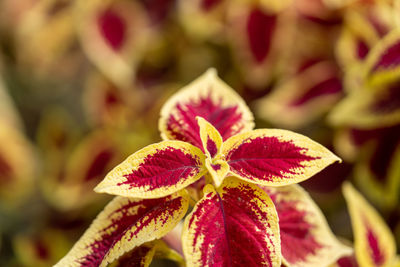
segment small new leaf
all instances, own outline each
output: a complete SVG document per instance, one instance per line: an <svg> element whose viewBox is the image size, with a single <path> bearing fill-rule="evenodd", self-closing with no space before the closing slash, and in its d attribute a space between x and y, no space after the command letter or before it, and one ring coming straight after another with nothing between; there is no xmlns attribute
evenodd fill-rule
<svg viewBox="0 0 400 267"><path fill-rule="evenodd" d="M202 142L204 150L207 156L205 163L206 168L211 175L213 179L216 186L219 187L225 177L229 171L229 165L223 160L221 160L221 149L223 142L222 138L218 131L214 127L214 126L202 118L201 117L197 117L200 129L200 135Z"/></svg>
<svg viewBox="0 0 400 267"><path fill-rule="evenodd" d="M210 159L213 159L219 156L221 148L223 141L221 136L214 126L205 120L204 118L197 116L196 118L198 122L200 131L200 136L202 143L203 150Z"/></svg>

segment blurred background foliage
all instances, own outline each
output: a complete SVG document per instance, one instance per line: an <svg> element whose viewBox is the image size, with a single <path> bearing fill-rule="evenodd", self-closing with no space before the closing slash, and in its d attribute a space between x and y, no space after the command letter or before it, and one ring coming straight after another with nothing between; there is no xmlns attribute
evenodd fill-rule
<svg viewBox="0 0 400 267"><path fill-rule="evenodd" d="M382 214L393 231L400 247L400 209L399 205L400 171L400 1L381 0L86 0L1 0L0 8L0 266L50 266L63 256L111 197L94 193L92 189L113 167L139 148L160 140L157 125L160 107L170 95L211 67L246 100L256 117L257 128L282 128L294 130L310 137L328 147L345 160L342 164L333 165L302 184L309 191L325 213L334 233L351 241L351 227L340 188L342 181L350 180Z"/></svg>

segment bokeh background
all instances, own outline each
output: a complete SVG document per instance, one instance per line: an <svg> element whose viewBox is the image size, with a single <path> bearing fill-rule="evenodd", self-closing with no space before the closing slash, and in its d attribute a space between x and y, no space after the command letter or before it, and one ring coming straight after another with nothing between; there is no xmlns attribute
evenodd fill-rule
<svg viewBox="0 0 400 267"><path fill-rule="evenodd" d="M394 233L399 247L400 237L400 72L397 68L400 61L400 5L394 0L122 0L0 0L0 266L50 266L63 257L109 200L109 196L94 193L93 189L110 169L137 150L160 139L157 127L160 108L168 97L211 67L216 68L220 76L244 98L255 115L257 128L285 128L304 134L321 143L343 158L343 163L331 166L302 184L308 190L324 212L334 232L345 239L352 240L352 232L346 206L341 193L341 182L350 180L379 211Z"/></svg>

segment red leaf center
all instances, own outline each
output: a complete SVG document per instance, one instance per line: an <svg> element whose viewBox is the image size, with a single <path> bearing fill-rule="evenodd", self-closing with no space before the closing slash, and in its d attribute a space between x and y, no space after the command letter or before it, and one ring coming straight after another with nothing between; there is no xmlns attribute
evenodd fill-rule
<svg viewBox="0 0 400 267"><path fill-rule="evenodd" d="M101 32L107 43L113 50L118 51L122 48L124 41L126 37L126 24L123 18L118 14L112 10L108 9L101 14L98 19L99 28Z"/></svg>
<svg viewBox="0 0 400 267"><path fill-rule="evenodd" d="M277 21L276 15L268 14L258 9L253 9L248 17L247 26L247 31L248 39L251 51L253 56L257 63L262 63L268 55L270 48L271 43L275 29Z"/></svg>

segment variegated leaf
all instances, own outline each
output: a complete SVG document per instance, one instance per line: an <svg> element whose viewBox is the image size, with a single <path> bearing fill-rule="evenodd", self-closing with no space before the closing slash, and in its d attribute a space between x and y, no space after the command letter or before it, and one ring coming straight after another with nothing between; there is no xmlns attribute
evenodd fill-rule
<svg viewBox="0 0 400 267"><path fill-rule="evenodd" d="M34 150L31 143L29 141L21 131L0 118L0 143L2 144L0 147L0 204L6 204L10 206L18 204L30 193L33 188L33 183L36 171L36 163Z"/></svg>
<svg viewBox="0 0 400 267"><path fill-rule="evenodd" d="M101 130L90 133L86 136L72 149L71 144L72 140L68 140L68 132L62 132L67 125L59 125L55 124L53 130L49 124L40 130L45 131L54 131L54 138L59 138L60 140L47 140L51 146L55 146L46 151L45 172L41 181L41 187L44 197L49 201L51 205L60 210L66 211L81 208L93 203L108 200L105 195L96 194L93 189L116 164L126 156L121 150L118 144L116 136L110 132ZM49 133L43 132L42 138L49 137ZM49 121L50 122L61 117L57 116ZM60 144L52 144L57 141Z"/></svg>
<svg viewBox="0 0 400 267"><path fill-rule="evenodd" d="M67 234L63 230L47 227L35 230L35 233L23 233L21 232L13 236L12 243L13 251L15 256L18 260L18 263L23 266L33 266L42 267L51 266L67 253L72 244Z"/></svg>
<svg viewBox="0 0 400 267"><path fill-rule="evenodd" d="M207 185L204 190L204 196L196 205L193 211L185 220L182 236L184 254L188 265L193 267L220 266L280 266L281 262L279 236L278 218L273 203L266 193L256 186L231 177L226 179L220 188L216 190L212 185Z"/></svg>
<svg viewBox="0 0 400 267"><path fill-rule="evenodd" d="M334 264L329 267L357 267L359 266L355 258L355 256L353 253L352 255L343 257L337 260L335 264Z"/></svg>
<svg viewBox="0 0 400 267"><path fill-rule="evenodd" d="M343 191L348 207L351 219L354 236L354 245L357 262L363 267L367 267L388 266L393 263L395 259L396 247L394 238L390 230L382 218L372 206L363 198L361 194L354 189L351 184L347 183L343 187Z"/></svg>
<svg viewBox="0 0 400 267"><path fill-rule="evenodd" d="M121 197L117 197L107 205L103 211L97 217L89 228L71 250L56 266L105 266L132 249L152 240L160 238L167 234L183 218L188 208L189 196L184 192L163 198L155 199L136 199Z"/></svg>
<svg viewBox="0 0 400 267"><path fill-rule="evenodd" d="M361 64L371 48L371 45L367 42L363 36L359 36L347 27L343 27L342 31L338 40L338 43L336 47L336 52L339 63L344 67L345 67L347 72L356 65Z"/></svg>
<svg viewBox="0 0 400 267"><path fill-rule="evenodd" d="M199 147L202 147L198 124L196 120L196 116L202 117L214 126L218 131L224 140L238 133L253 129L254 125L253 116L245 103L235 91L217 77L217 73L214 69L210 69L200 77L182 89L165 103L161 111L161 117L159 123L159 129L164 140L168 139L185 141Z"/></svg>
<svg viewBox="0 0 400 267"><path fill-rule="evenodd" d="M393 82L393 80L398 80L400 77L400 67L399 63L400 55L400 31L396 29L392 31L382 39L380 41L371 51L366 61L367 67L366 75L369 83L373 85L379 85L383 83L389 82Z"/></svg>
<svg viewBox="0 0 400 267"><path fill-rule="evenodd" d="M336 52L337 57L342 66L349 70L358 64L363 64L365 59L372 48L390 31L395 28L394 17L394 9L388 4L383 1L372 5L360 5L355 8L351 8L346 11L344 19L344 26L338 41ZM357 72L361 72L361 69L357 69Z"/></svg>
<svg viewBox="0 0 400 267"><path fill-rule="evenodd" d="M155 257L161 259L166 259L175 262L177 265L182 266L186 266L184 260L182 256L182 252L177 253L179 252L171 248L176 248L174 247L168 243L159 240L156 245L156 250ZM182 222L181 220L181 224L183 224Z"/></svg>
<svg viewBox="0 0 400 267"><path fill-rule="evenodd" d="M76 147L72 153L66 167L66 183L81 183L82 186L90 184L96 184L100 182L108 171L110 171L122 157L121 153L118 149L116 137L106 131L95 131L92 133L87 135Z"/></svg>
<svg viewBox="0 0 400 267"><path fill-rule="evenodd" d="M227 140L223 145L222 153L225 160L229 163L231 173L240 178L253 183L270 186L279 186L292 184L300 182L309 178L329 165L340 159L323 146L302 135L294 133L290 131L274 129L260 129L249 132L236 135Z"/></svg>
<svg viewBox="0 0 400 267"><path fill-rule="evenodd" d="M138 151L130 156L123 162L112 170L105 178L95 189L96 192L101 192L129 197L148 198L154 198L166 196L182 189L196 181L204 175L206 171L204 164L205 157L203 152L198 148L190 144L179 141L165 141L150 145Z"/></svg>
<svg viewBox="0 0 400 267"><path fill-rule="evenodd" d="M363 159L356 163L354 170L354 175L356 183L363 192L370 198L373 203L379 207L389 209L394 209L398 204L398 199L400 191L400 137L399 133L400 127L396 127L378 137L374 140L370 140L369 145L360 150Z"/></svg>
<svg viewBox="0 0 400 267"><path fill-rule="evenodd" d="M270 196L274 203L278 214L280 231L282 256L286 266L291 266L296 267L305 266L312 267L327 266L333 263L341 257L352 253L352 249L343 245L339 242L331 231L324 216L318 207L305 190L298 185L291 185L282 187L262 187L266 193Z"/></svg>
<svg viewBox="0 0 400 267"><path fill-rule="evenodd" d="M146 267L150 266L151 263L155 254L156 248L154 242L150 242L142 245L133 249L133 250L124 255L120 258L113 264L109 267Z"/></svg>
<svg viewBox="0 0 400 267"><path fill-rule="evenodd" d="M222 181L229 171L229 166L225 161L221 159L221 148L223 141L221 136L217 130L208 122L201 117L197 117L200 129L200 135L203 149L207 156L205 163L206 168L211 175L217 187L219 187Z"/></svg>
<svg viewBox="0 0 400 267"><path fill-rule="evenodd" d="M83 108L85 109L87 117L91 124L98 125L106 125L119 126L132 125L134 115L142 108L143 101L140 100L140 97L136 96L136 90L123 90L119 88L104 76L97 72L93 72L88 75L83 96Z"/></svg>
<svg viewBox="0 0 400 267"><path fill-rule="evenodd" d="M199 125L199 131L202 144L203 151L204 151L208 158L213 159L219 156L223 140L220 134L219 133L211 123L207 122L204 118L200 117L196 117L197 120Z"/></svg>
<svg viewBox="0 0 400 267"><path fill-rule="evenodd" d="M76 43L73 10L71 2L49 1L39 1L32 5L20 18L14 33L16 50L17 61L22 66L29 69L33 72L40 75L53 75L57 76L64 75L71 75L80 60L73 60L71 56Z"/></svg>
<svg viewBox="0 0 400 267"><path fill-rule="evenodd" d="M112 267L149 267L154 258L167 259L171 260L175 262L181 266L184 266L184 262L182 257L176 252L167 246L163 241L159 240L155 240L144 244L140 246L135 248L131 251L126 254L109 266Z"/></svg>
<svg viewBox="0 0 400 267"><path fill-rule="evenodd" d="M291 29L292 29L294 15L287 11L288 1L239 1L231 5L229 11L228 16L229 26L228 30L234 58L238 68L242 73L242 77L248 85L257 88L265 87L271 81L275 74L281 70L282 62L286 58L283 54L287 53L290 41L293 36Z"/></svg>
<svg viewBox="0 0 400 267"><path fill-rule="evenodd" d="M218 187L220 186L222 182L225 177L229 172L229 166L226 161L222 160L216 160L212 161L208 159L206 159L205 165L214 182L214 184Z"/></svg>
<svg viewBox="0 0 400 267"><path fill-rule="evenodd" d="M375 88L365 87L360 90L353 91L335 107L330 114L329 119L330 123L335 126L351 126L355 128L366 129L374 129L382 127L388 127L396 125L400 122L400 84L398 80L393 82L380 85Z"/></svg>
<svg viewBox="0 0 400 267"><path fill-rule="evenodd" d="M301 127L322 115L330 109L335 102L341 97L342 91L342 84L339 75L337 66L332 62L319 60L304 70L290 77L284 82L277 86L272 93L261 99L257 103L257 113L260 117L277 125L292 129Z"/></svg>
<svg viewBox="0 0 400 267"><path fill-rule="evenodd" d="M84 50L92 62L111 80L119 86L125 88L131 84L136 72L136 65L146 47L149 34L149 24L146 13L140 5L131 1L121 0L123 1L75 1L75 20L79 36Z"/></svg>

